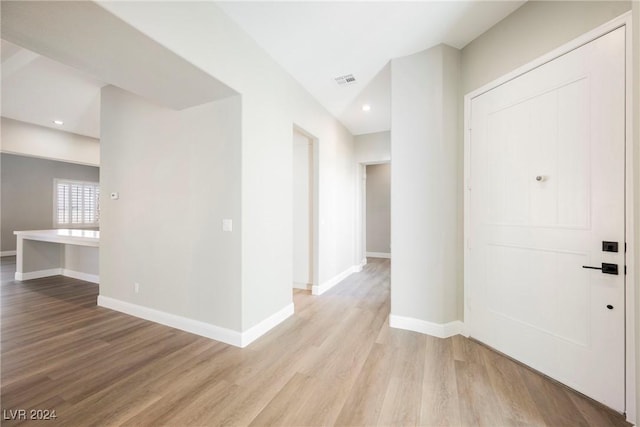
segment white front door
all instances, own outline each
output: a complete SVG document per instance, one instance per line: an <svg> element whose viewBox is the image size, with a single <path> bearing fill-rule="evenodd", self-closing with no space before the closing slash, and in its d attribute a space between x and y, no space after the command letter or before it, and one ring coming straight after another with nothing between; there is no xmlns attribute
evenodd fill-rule
<svg viewBox="0 0 640 427"><path fill-rule="evenodd" d="M624 253L625 249L625 32L622 27L471 100L469 244L466 306L468 330L471 336L522 362L619 411L624 411L625 281ZM617 265L617 275L586 267L602 267L602 263ZM603 242L618 242L618 252L603 251Z"/></svg>

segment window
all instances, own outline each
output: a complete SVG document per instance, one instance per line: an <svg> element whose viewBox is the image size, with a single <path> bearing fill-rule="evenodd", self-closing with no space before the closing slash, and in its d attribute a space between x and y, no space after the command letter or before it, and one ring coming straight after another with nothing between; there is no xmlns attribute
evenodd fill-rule
<svg viewBox="0 0 640 427"><path fill-rule="evenodd" d="M56 179L54 182L54 226L71 228L78 227L97 227L99 223L99 183L84 182Z"/></svg>

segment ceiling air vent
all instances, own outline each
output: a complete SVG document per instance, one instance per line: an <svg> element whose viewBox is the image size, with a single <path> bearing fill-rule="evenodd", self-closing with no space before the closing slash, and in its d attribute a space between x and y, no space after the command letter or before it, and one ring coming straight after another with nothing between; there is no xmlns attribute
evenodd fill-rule
<svg viewBox="0 0 640 427"><path fill-rule="evenodd" d="M347 75L340 76L335 78L336 83L341 86L351 85L356 83L356 81L355 77L351 74L347 74Z"/></svg>

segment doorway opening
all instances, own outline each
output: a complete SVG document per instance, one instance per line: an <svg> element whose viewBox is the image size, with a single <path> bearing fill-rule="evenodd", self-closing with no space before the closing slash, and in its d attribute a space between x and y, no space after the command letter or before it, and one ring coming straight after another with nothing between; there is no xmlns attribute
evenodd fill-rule
<svg viewBox="0 0 640 427"><path fill-rule="evenodd" d="M390 222L391 211L390 206L390 187L391 165L390 161L359 163L358 172L358 197L357 206L358 212L356 229L359 230L356 245L356 258L360 260L360 265L367 265L367 258L376 258L391 259Z"/></svg>
<svg viewBox="0 0 640 427"><path fill-rule="evenodd" d="M364 199L363 208L363 229L365 257L391 259L390 224L390 218L391 214L390 203L390 187L391 165L389 162L364 165L363 195Z"/></svg>
<svg viewBox="0 0 640 427"><path fill-rule="evenodd" d="M293 130L292 165L292 198L293 218L292 222L293 230L292 236L293 288L311 291L313 286L317 283L317 219L317 171L316 158L317 144L315 138L295 126Z"/></svg>

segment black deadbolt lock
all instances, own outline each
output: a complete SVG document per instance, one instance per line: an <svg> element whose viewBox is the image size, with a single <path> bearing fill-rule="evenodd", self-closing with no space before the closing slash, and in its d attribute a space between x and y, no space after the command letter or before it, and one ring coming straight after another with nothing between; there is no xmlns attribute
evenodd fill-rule
<svg viewBox="0 0 640 427"><path fill-rule="evenodd" d="M602 244L602 251L605 252L618 252L618 242L608 241L603 241Z"/></svg>

